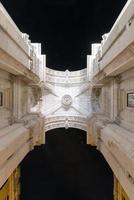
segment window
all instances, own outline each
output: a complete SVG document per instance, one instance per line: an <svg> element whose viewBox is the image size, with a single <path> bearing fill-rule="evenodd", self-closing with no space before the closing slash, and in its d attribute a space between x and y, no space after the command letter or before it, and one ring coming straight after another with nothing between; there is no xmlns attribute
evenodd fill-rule
<svg viewBox="0 0 134 200"><path fill-rule="evenodd" d="M0 92L0 107L4 106L3 105L3 92Z"/></svg>
<svg viewBox="0 0 134 200"><path fill-rule="evenodd" d="M134 109L134 93L128 93L127 96L127 106L129 107L133 107Z"/></svg>

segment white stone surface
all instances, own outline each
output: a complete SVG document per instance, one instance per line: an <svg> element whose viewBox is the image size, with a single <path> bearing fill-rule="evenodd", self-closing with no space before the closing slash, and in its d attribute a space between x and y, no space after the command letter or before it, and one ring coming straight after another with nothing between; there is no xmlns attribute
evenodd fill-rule
<svg viewBox="0 0 134 200"><path fill-rule="evenodd" d="M80 71L72 72L71 72L67 70L65 72L55 71L47 68L46 71L47 71L46 76L46 81L44 87L44 95L42 98L42 103L40 107L40 111L45 118L45 131L56 128L61 127L69 128L70 127L79 128L84 130L87 131L87 119L91 117L92 112L91 97L91 84L88 80L87 71L86 69ZM83 119L85 120L80 120Z"/></svg>
<svg viewBox="0 0 134 200"><path fill-rule="evenodd" d="M92 145L97 146L98 150L102 153L116 176L131 200L134 200L134 149L133 145L134 139L134 108L127 105L127 93L134 93L134 0L129 0L111 30L108 34L103 35L103 41L99 44L92 44L92 55L87 56L87 68L79 71L71 72L67 70L63 72L50 69L46 67L46 56L41 54L41 44L31 42L28 35L23 33L19 30L6 11L0 3L0 90L3 94L4 103L0 108L0 188L13 171L26 155L36 145L41 145L45 140L44 133L49 130L62 127L68 128L71 127L81 129L87 131L87 143Z"/></svg>

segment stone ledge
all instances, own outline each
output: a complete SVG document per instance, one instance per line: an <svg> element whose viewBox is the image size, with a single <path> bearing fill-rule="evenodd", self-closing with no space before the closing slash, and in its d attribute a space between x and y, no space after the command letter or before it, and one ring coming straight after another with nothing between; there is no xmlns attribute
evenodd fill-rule
<svg viewBox="0 0 134 200"><path fill-rule="evenodd" d="M100 134L98 140L98 149L103 155L112 169L114 173L118 178L118 179L130 198L131 199L133 200L134 188L134 133L131 132L115 124L108 124L108 125L100 130Z"/></svg>
<svg viewBox="0 0 134 200"><path fill-rule="evenodd" d="M27 123L24 123L24 118L20 123L16 123L0 130L0 187L1 187L10 175L23 159L26 155L27 153L33 149L35 145L41 145L43 142L44 122L44 118L38 115L33 114L35 115L30 115L25 117L25 120L27 120Z"/></svg>
<svg viewBox="0 0 134 200"><path fill-rule="evenodd" d="M26 129L23 125L24 124L14 124L14 125L7 127L6 128L1 130L0 145L0 167L11 157L12 157L15 152L17 152L18 149L29 140L29 130Z"/></svg>
<svg viewBox="0 0 134 200"><path fill-rule="evenodd" d="M129 173L133 178L134 179L134 142L134 133L130 132L123 128L114 124L110 124L112 125L108 125L103 129L101 131L100 138L105 145L118 161L125 170L129 172Z"/></svg>

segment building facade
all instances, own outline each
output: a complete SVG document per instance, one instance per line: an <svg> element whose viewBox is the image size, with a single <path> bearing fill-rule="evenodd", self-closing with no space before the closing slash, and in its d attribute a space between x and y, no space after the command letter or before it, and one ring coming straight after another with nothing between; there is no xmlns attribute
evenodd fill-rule
<svg viewBox="0 0 134 200"><path fill-rule="evenodd" d="M85 130L87 134L87 144L95 146L103 155L113 172L114 176L114 184L113 199L118 200L134 200L134 104L134 0L128 0L117 20L109 33L104 35L101 44L92 44L92 54L87 56L87 68L83 70L72 72L68 71L62 72L53 70L46 67L46 56L41 54L41 44L30 42L28 34L21 33L0 2L0 189L0 199L5 200L12 200L19 199L20 191L19 175L20 177L19 165L26 155L37 146L45 143L45 132L52 129L63 127L67 128L72 127Z"/></svg>

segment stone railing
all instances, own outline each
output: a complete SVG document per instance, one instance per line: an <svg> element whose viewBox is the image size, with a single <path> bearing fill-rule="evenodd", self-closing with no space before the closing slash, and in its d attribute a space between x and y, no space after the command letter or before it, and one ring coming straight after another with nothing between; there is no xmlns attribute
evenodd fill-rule
<svg viewBox="0 0 134 200"><path fill-rule="evenodd" d="M43 78L39 76L44 73L43 72L43 71L45 67L45 56L41 55L41 46L39 43L38 46L40 46L40 50L38 52L35 48L35 45L30 42L28 34L23 34L18 28L0 2L0 67L5 69L5 65L7 69L7 71L14 73L16 75L22 75L27 76L25 75L29 72L38 77L42 80ZM42 72L39 71L42 70Z"/></svg>
<svg viewBox="0 0 134 200"><path fill-rule="evenodd" d="M4 8L0 2L0 36L1 34L0 41L0 46L1 50L2 50L18 61L24 66L29 68L29 49L30 51L29 45L25 42L21 32L19 30Z"/></svg>
<svg viewBox="0 0 134 200"><path fill-rule="evenodd" d="M109 33L104 35L103 38L102 42L98 51L94 59L93 64L93 75L95 75L100 71L101 71L106 67L118 56L127 48L134 42L133 31L134 33L134 1L132 0L128 0L128 1L121 13L117 19L110 32Z"/></svg>

